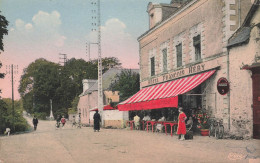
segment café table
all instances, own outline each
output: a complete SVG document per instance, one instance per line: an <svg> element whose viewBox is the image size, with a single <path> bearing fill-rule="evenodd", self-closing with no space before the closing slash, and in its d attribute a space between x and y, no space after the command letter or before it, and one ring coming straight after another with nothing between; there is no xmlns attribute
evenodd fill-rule
<svg viewBox="0 0 260 163"><path fill-rule="evenodd" d="M167 125L170 125L171 127L171 137L173 135L172 132L172 128L173 126L179 124L177 122L171 121L164 121L163 124L165 128L165 132L167 136Z"/></svg>
<svg viewBox="0 0 260 163"><path fill-rule="evenodd" d="M148 131L148 124L150 123L152 126L152 131L153 133L153 128L154 124L159 123L156 121L146 121L147 123L147 133Z"/></svg>
<svg viewBox="0 0 260 163"><path fill-rule="evenodd" d="M131 131L132 129L133 131L133 125L134 121L132 120L131 122L130 120L126 122L129 123Z"/></svg>

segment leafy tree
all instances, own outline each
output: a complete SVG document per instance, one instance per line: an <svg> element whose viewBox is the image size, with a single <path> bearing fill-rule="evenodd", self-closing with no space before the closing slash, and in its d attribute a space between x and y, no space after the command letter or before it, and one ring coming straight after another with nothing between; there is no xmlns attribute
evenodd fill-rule
<svg viewBox="0 0 260 163"><path fill-rule="evenodd" d="M40 112L44 113L49 114L50 108L50 99L53 99L55 96L56 90L60 85L59 75L59 71L58 71L60 67L59 65L52 62L50 62L44 59L37 59L36 61L32 63L24 70L24 74L22 75L18 91L19 91L20 95L23 100L23 106L26 110L28 113Z"/></svg>
<svg viewBox="0 0 260 163"><path fill-rule="evenodd" d="M49 115L50 109L50 99L52 99L53 109L54 116L58 115L66 115L68 112L68 108L75 108L75 101L73 101L82 91L82 79L97 79L97 75L98 69L97 60L87 62L82 59L78 59L72 58L63 66L50 62L44 59L38 59L32 63L25 69L21 79L19 88L19 92L23 100L23 106L27 112L32 113L36 113L40 117L44 117L45 115ZM118 58L104 58L103 60L104 68L103 72L107 71L109 67L114 67L122 65L120 64Z"/></svg>
<svg viewBox="0 0 260 163"><path fill-rule="evenodd" d="M0 54L2 50L3 51L4 51L3 38L4 35L8 35L8 30L7 28L9 23L3 15L1 15L1 10L0 12Z"/></svg>
<svg viewBox="0 0 260 163"><path fill-rule="evenodd" d="M2 134L5 130L6 128L10 128L12 133L22 131L28 130L29 128L29 126L26 121L22 116L22 110L23 112L22 104L21 100L17 101L16 99L14 102L14 107L15 109L13 113L12 104L12 99L8 98L6 99L4 99L0 100L0 105L3 107L0 107L0 134Z"/></svg>
<svg viewBox="0 0 260 163"><path fill-rule="evenodd" d="M140 78L139 73L134 72L131 70L124 70L118 75L117 76L117 80L116 78L115 82L111 83L110 88L110 90L115 91L119 91L120 97L120 102L125 100L129 98L129 97L133 95L140 90L139 82Z"/></svg>
<svg viewBox="0 0 260 163"><path fill-rule="evenodd" d="M8 35L8 30L7 28L9 23L3 15L1 15L1 10L0 13L0 55L2 50L3 51L4 51L4 47L3 40L4 35ZM4 74L4 73L0 73L0 80L2 77L3 79L5 75ZM0 60L0 68L2 67L2 63ZM0 93L1 95L1 91L0 89ZM0 103L0 107L2 107L1 105Z"/></svg>

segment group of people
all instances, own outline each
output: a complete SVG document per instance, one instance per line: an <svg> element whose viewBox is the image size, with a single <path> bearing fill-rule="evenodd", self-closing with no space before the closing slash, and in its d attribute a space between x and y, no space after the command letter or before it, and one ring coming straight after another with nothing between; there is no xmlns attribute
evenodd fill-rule
<svg viewBox="0 0 260 163"><path fill-rule="evenodd" d="M64 127L66 122L66 120L64 116L62 116L62 117L58 115L56 121L56 127L59 128L61 123L62 125L62 127Z"/></svg>
<svg viewBox="0 0 260 163"><path fill-rule="evenodd" d="M186 131L186 125L185 121L187 118L186 114L183 111L182 107L181 107L177 110L179 111L178 122L177 134L180 135L180 140L185 140L184 135L185 137ZM94 132L98 131L99 133L100 129L100 125L101 119L100 115L97 110L93 117L94 121ZM59 128L60 126L61 123L63 128L64 127L66 122L66 120L64 116L60 117L59 115L58 118L56 120L56 127ZM140 117L136 114L134 117L135 127L136 129L140 129ZM37 128L38 123L38 119L34 116L33 120L34 130L38 129ZM147 115L144 116L142 120L146 122L151 120L151 118L148 113ZM158 123L155 129L161 131L163 126L161 125L163 124ZM75 116L73 116L72 125L72 126L76 126L76 123ZM167 119L163 116L157 121L164 121ZM189 119L187 123L191 124L192 119Z"/></svg>
<svg viewBox="0 0 260 163"><path fill-rule="evenodd" d="M183 108L181 107L179 107L178 110L179 111L178 122L177 133L180 137L179 140L185 140L186 128L186 124L185 122L187 118L186 114L183 112ZM140 118L137 113L132 120L134 120L135 128L136 129L140 129ZM144 126L148 125L147 124L147 121L151 121L151 118L148 113L147 115L144 116L142 120L143 120L145 124ZM162 132L163 125L159 123L156 126L156 131ZM157 120L159 121L166 121L166 120L165 116L162 116L162 117ZM187 125L191 125L192 121L191 116L187 123Z"/></svg>

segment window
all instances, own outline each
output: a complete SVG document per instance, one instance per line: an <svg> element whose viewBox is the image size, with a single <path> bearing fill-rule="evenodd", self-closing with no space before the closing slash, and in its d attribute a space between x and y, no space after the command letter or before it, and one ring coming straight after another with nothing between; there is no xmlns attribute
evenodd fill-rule
<svg viewBox="0 0 260 163"><path fill-rule="evenodd" d="M193 44L195 51L195 61L200 61L201 59L201 40L200 35L193 37Z"/></svg>
<svg viewBox="0 0 260 163"><path fill-rule="evenodd" d="M176 46L177 58L177 67L181 67L182 65L182 43L181 43Z"/></svg>
<svg viewBox="0 0 260 163"><path fill-rule="evenodd" d="M163 60L163 72L166 72L167 70L167 49L166 48L162 50Z"/></svg>
<svg viewBox="0 0 260 163"><path fill-rule="evenodd" d="M154 76L155 74L155 58L153 56L151 59L150 57L151 65L151 76Z"/></svg>

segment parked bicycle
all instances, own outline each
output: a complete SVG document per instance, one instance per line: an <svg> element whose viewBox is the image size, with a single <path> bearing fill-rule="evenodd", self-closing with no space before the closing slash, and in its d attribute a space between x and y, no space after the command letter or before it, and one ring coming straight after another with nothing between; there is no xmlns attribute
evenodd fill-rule
<svg viewBox="0 0 260 163"><path fill-rule="evenodd" d="M223 122L222 118L221 120L215 120L213 119L210 126L209 131L209 137L212 136L216 137L216 139L222 139L224 136L224 129Z"/></svg>

